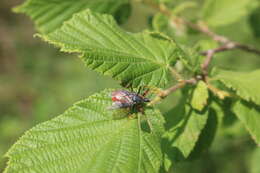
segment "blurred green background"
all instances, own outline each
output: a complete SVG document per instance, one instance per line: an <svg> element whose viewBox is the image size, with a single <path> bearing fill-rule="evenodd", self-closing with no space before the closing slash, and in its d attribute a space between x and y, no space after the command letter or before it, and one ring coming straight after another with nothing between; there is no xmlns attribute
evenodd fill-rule
<svg viewBox="0 0 260 173"><path fill-rule="evenodd" d="M61 53L50 45L32 36L36 32L30 19L24 15L12 13L11 8L23 2L22 0L1 0L0 3L0 157L0 173L4 168L7 160L3 156L15 141L27 130L37 124L60 114L75 102L105 88L114 87L119 87L119 83L107 77L102 76L85 68L82 62L74 55L69 55ZM260 149L256 149L255 145L242 125L234 119L234 115L230 114L230 117L225 120L226 125L220 128L211 148L202 155L200 159L190 161L176 165L176 172L192 172L229 173L233 172L238 173L248 173L246 172L260 173L259 165L260 161ZM230 69L247 71L260 67L260 57L240 51L233 51L231 52L221 53L214 61L217 66ZM248 16L226 27L222 27L215 29L218 33L223 34L234 40L260 47L259 37L252 31ZM139 31L149 26L149 19L151 18L153 11L141 6L134 5L131 18L123 28L133 32ZM170 107L178 101L179 94L177 93L169 98L160 105L163 112L167 111ZM199 39L206 39L202 36L194 36L194 40L189 41L191 46Z"/></svg>

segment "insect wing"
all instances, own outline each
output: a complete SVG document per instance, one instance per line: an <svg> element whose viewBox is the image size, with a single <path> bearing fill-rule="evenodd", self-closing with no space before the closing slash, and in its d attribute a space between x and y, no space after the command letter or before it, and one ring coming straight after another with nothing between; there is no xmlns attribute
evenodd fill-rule
<svg viewBox="0 0 260 173"><path fill-rule="evenodd" d="M115 102L119 102L123 103L127 105L129 105L134 104L131 102L133 102L131 98L131 93L127 92L129 91L120 90L118 91L114 91L112 94L112 101Z"/></svg>

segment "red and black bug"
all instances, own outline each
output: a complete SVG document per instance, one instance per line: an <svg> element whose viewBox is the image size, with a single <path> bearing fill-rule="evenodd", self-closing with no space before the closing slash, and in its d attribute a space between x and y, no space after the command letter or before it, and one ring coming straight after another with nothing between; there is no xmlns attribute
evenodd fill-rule
<svg viewBox="0 0 260 173"><path fill-rule="evenodd" d="M146 92L142 95L139 94L139 91L138 93L132 92L125 90L118 90L113 92L112 91L112 95L111 93L113 103L111 107L109 108L112 109L129 108L133 108L135 106L141 105L146 102L150 102L151 101L147 98L145 98L145 95L148 93Z"/></svg>
<svg viewBox="0 0 260 173"><path fill-rule="evenodd" d="M141 88L138 89L140 90L136 93L137 92L132 92L125 90L119 90L113 91L111 95L112 99L112 106L108 108L111 109L128 109L128 115L132 115L132 113L136 113L140 112L144 115L145 115L149 126L151 131L152 131L152 125L149 120L147 116L145 114L144 109L145 103L150 102L150 101L148 98L144 97L148 94L149 90L146 91L142 94L140 94Z"/></svg>

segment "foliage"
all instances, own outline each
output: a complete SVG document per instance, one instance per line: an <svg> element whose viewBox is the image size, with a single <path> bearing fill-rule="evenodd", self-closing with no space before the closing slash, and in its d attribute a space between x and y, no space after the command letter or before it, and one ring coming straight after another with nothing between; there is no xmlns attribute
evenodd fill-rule
<svg viewBox="0 0 260 173"><path fill-rule="evenodd" d="M91 9L101 13L107 13L116 15L117 12L123 5L128 4L128 0L108 0L105 2L98 0L93 1L89 0L88 1L82 0L77 1L69 0L51 0L47 1L43 0L28 0L22 5L15 8L14 9L15 12L19 12L24 13L31 17L35 22L37 26L38 30L44 33L49 33L53 31L61 26L63 22L69 19L76 13L85 9ZM128 14L119 14L120 17L124 16ZM124 11L127 12L127 10Z"/></svg>
<svg viewBox="0 0 260 173"><path fill-rule="evenodd" d="M205 4L202 13L203 18L209 25L213 26L217 26L226 25L236 21L237 20L242 17L247 15L251 10L250 8L252 8L255 2L253 2L249 0L241 0L238 2L235 0L207 0ZM225 17L228 13L229 17Z"/></svg>
<svg viewBox="0 0 260 173"><path fill-rule="evenodd" d="M132 33L118 25L127 22L131 6L141 6L141 2L130 3L126 0L91 1L27 0L23 5L16 7L13 11L25 13L30 16L36 25L38 32L37 36L66 53L77 53L87 67L103 75L111 77L120 83L125 90L141 88L149 89L148 97L152 102L141 105L144 111L127 108L116 110L108 110L112 104L111 93L114 89L106 89L76 103L61 115L46 122L40 124L27 131L11 148L6 155L9 159L5 172L160 172L168 172L177 169L177 165L201 156L210 146L218 131L225 134L231 133L221 128L238 123L243 124L256 144L260 146L260 100L259 89L260 73L259 69L246 71L218 68L213 70L209 64L218 52L224 52L236 48L246 52L259 54L256 49L246 45L239 46L236 42L210 31L207 26L211 27L230 26L246 17L255 20L256 12L260 5L258 1L243 0L238 2L233 0L205 0L202 12L196 10L199 6L194 2L181 2L144 0L142 5L155 9L159 12L152 14L149 29L138 33ZM176 105L172 104L171 100L167 100L170 110L163 114L154 106L179 89L180 99ZM190 9L194 9L194 16L187 19L198 23L192 23L179 16L189 16ZM203 33L213 38L202 40L200 36ZM256 27L251 23L253 34L258 35ZM255 167L255 155L251 164ZM207 45L198 47L204 41ZM216 40L213 44L211 39Z"/></svg>
<svg viewBox="0 0 260 173"><path fill-rule="evenodd" d="M8 163L13 166L6 172L17 172L21 171L28 172L51 172L54 170L58 172L91 172L95 171L100 172L120 171L125 172L130 172L134 170L137 172L144 170L151 172L157 172L161 164L162 156L160 149L160 137L163 131L163 119L159 111L151 109L146 111L153 126L153 133L149 133L142 131L140 121L140 114L137 119L131 119L125 118L118 120L114 120L113 113L106 108L112 103L109 97L111 90L107 90L89 97L77 103L63 114L45 123L40 124L27 132L14 146L7 154L12 158ZM66 166L59 167L60 164L65 164Z"/></svg>
<svg viewBox="0 0 260 173"><path fill-rule="evenodd" d="M155 33L149 33L131 34L121 30L111 16L94 13L87 10L74 16L71 20L67 21L61 28L54 32L42 37L49 42L61 47L61 51L68 52L76 52L81 54L81 57L87 66L106 75L111 76L126 85L131 84L136 87L142 84L144 85L165 86L169 79L169 68L176 62L177 58L181 58L185 55L181 49L174 42ZM86 35L87 32L91 35Z"/></svg>

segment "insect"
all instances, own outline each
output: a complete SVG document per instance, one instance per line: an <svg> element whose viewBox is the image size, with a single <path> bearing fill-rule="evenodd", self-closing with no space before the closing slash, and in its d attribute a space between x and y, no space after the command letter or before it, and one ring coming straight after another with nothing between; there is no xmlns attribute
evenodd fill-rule
<svg viewBox="0 0 260 173"><path fill-rule="evenodd" d="M128 115L132 115L130 114L135 113L141 112L144 116L145 115L149 126L151 131L152 131L152 125L149 120L147 116L145 114L143 107L144 107L144 103L150 102L150 100L148 98L144 97L148 94L149 90L145 91L141 96L140 91L141 90L139 87L139 91L136 93L137 92L132 92L125 90L119 90L112 92L111 97L112 95L112 106L107 109L111 109L109 110L118 109L127 109L129 110Z"/></svg>
<svg viewBox="0 0 260 173"><path fill-rule="evenodd" d="M112 91L111 97L112 95L112 100L113 102L111 107L109 108L112 109L129 108L135 108L133 107L140 108L141 108L142 104L146 102L150 102L151 101L147 98L145 98L145 94L146 95L148 91L146 92L142 95L139 94L140 90L139 89L138 93L132 92L125 90L118 90L113 92Z"/></svg>

